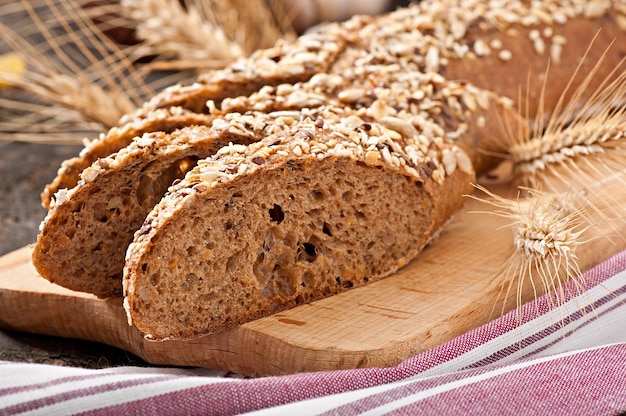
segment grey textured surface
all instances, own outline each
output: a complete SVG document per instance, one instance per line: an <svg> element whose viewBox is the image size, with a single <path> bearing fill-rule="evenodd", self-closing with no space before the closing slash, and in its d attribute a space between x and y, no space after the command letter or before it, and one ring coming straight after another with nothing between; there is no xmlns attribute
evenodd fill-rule
<svg viewBox="0 0 626 416"><path fill-rule="evenodd" d="M39 225L47 212L41 205L39 196L43 187L53 179L62 160L76 155L81 147L77 146L63 146L43 144L8 142L0 142L0 255L22 247L35 241Z"/></svg>

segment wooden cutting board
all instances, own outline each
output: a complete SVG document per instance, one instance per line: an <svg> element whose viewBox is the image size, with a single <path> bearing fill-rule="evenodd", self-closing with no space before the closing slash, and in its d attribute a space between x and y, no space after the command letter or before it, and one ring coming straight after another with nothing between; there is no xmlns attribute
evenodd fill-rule
<svg viewBox="0 0 626 416"><path fill-rule="evenodd" d="M87 294L74 292L52 284L37 275L30 261L31 249L26 247L0 257L0 328L101 342L127 350L153 364L206 367L229 370L248 375L273 375L300 372L394 365L415 354L443 343L497 317L502 310L508 311L515 307L515 293L504 299L501 291L507 277L498 274L512 248L512 231L505 227L510 221L494 215L469 213L491 209L489 205L468 199L466 203L434 244L426 249L418 258L393 276L381 281L243 325L227 331L190 341L153 342L145 340L140 332L128 326L120 299L103 300ZM626 244L602 238L578 252L581 270L585 270L623 249ZM512 193L507 187L492 183L489 188L501 194ZM521 299L527 301L534 295L528 283ZM597 228L596 233L600 235L608 231Z"/></svg>

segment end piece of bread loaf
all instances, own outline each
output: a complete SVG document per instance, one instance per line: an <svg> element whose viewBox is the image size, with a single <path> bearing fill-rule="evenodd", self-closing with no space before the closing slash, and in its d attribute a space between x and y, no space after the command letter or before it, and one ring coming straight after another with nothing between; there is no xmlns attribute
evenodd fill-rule
<svg viewBox="0 0 626 416"><path fill-rule="evenodd" d="M134 139L130 145L108 157L100 159L81 173L79 183L73 189L59 191L52 206L42 224L32 255L33 263L39 274L48 280L74 290L92 293L100 297L121 296L121 281L125 252L132 239L133 234L141 225L147 214L161 198L173 181L180 178L195 165L196 160L209 156L230 142L249 143L259 139L249 132L234 132L224 128L200 126L191 126L169 133L159 132L147 133Z"/></svg>
<svg viewBox="0 0 626 416"><path fill-rule="evenodd" d="M129 145L135 137L151 132L161 132L170 133L177 129L187 126L196 125L210 125L213 118L211 115L189 112L191 111L178 107L154 109L141 117L130 119L126 116L120 120L121 125L110 129L106 134L102 134L99 138L86 143L79 156L64 161L58 171L55 179L45 187L41 195L42 204L45 208L50 208L55 193L61 189L71 189L79 182L81 172L97 160L108 156Z"/></svg>
<svg viewBox="0 0 626 416"><path fill-rule="evenodd" d="M278 131L249 146L233 145L224 147L212 158L202 161L179 183L173 186L149 215L128 249L124 274L125 305L131 322L153 339L186 339L217 331L388 276L413 259L463 203L463 194L470 192L474 174L469 157L460 149L442 138L404 135L375 122L367 122L345 109L322 107L301 112Z"/></svg>

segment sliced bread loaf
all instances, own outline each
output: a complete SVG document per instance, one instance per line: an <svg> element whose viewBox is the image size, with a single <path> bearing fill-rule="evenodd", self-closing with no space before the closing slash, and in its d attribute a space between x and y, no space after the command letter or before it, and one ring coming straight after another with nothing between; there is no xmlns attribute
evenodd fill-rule
<svg viewBox="0 0 626 416"><path fill-rule="evenodd" d="M101 297L121 295L121 280L125 251L134 233L141 225L146 215L161 198L173 181L183 177L186 172L194 166L197 159L207 157L230 142L247 143L260 139L254 135L254 128L234 130L227 122L212 128L204 126L187 127L168 134L161 132L147 133L134 139L131 144L118 152L97 161L81 173L79 183L72 189L59 191L42 225L33 253L33 264L41 275L51 281L74 290L89 292Z"/></svg>
<svg viewBox="0 0 626 416"><path fill-rule="evenodd" d="M259 142L247 146L231 145L221 148L213 158L203 160L178 183L173 186L146 219L128 249L124 273L125 304L130 322L154 339L190 338L217 331L388 276L414 258L462 204L464 193L470 192L474 174L470 160L462 150L439 137L402 134L375 122L367 122L352 111L339 108L322 107L295 113L282 127Z"/></svg>

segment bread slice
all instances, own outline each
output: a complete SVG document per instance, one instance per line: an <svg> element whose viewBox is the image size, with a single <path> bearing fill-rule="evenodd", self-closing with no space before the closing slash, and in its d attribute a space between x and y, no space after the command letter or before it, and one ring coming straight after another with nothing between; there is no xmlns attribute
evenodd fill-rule
<svg viewBox="0 0 626 416"><path fill-rule="evenodd" d="M383 278L411 261L438 232L463 202L463 194L471 191L474 174L469 158L462 150L441 138L402 134L381 124L364 120L348 109L321 107L296 113L282 127L259 142L247 146L231 145L222 148L214 157L203 160L169 191L149 215L128 249L124 273L125 307L131 322L153 339L186 339L217 331Z"/></svg>
<svg viewBox="0 0 626 416"><path fill-rule="evenodd" d="M129 117L122 118L120 127L113 127L106 134L102 134L99 138L86 143L79 156L64 161L58 171L57 176L50 184L46 185L41 195L42 205L49 209L55 193L61 189L69 189L75 186L78 182L81 172L97 160L116 152L130 144L133 138L149 132L162 132L169 133L177 129L191 125L210 125L213 117L209 115L194 113L179 107L153 110L142 117L129 119Z"/></svg>
<svg viewBox="0 0 626 416"><path fill-rule="evenodd" d="M42 224L33 252L33 263L39 273L48 280L74 290L92 293L100 297L121 295L121 280L126 248L132 240L133 234L141 225L146 215L161 198L173 181L182 178L186 172L194 166L197 159L207 157L230 142L247 143L260 139L253 134L253 130L235 130L226 121L215 127L197 126L183 128L170 134L162 132L147 133L134 139L129 146L105 158L100 159L81 173L78 185L71 189L59 191L49 212Z"/></svg>

